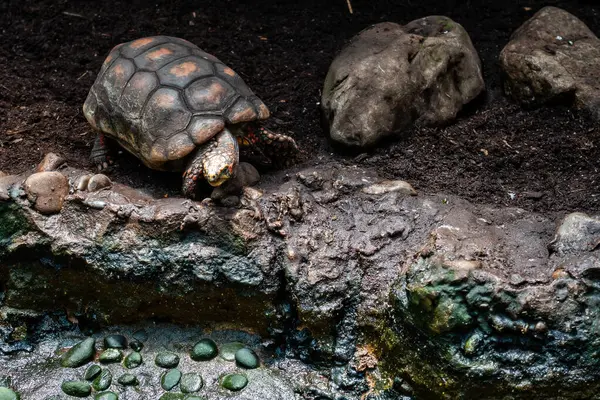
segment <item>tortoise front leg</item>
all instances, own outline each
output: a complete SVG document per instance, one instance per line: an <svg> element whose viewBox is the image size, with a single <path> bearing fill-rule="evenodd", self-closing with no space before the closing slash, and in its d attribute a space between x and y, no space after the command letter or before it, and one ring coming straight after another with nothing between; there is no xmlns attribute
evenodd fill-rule
<svg viewBox="0 0 600 400"><path fill-rule="evenodd" d="M294 139L286 135L276 133L261 126L250 123L243 128L239 134L238 139L238 143L243 146L250 146L259 150L262 155L268 158L272 162L282 162L285 164L300 151Z"/></svg>
<svg viewBox="0 0 600 400"><path fill-rule="evenodd" d="M190 162L186 170L183 175L182 193L185 197L193 199L195 198L196 189L197 185L197 181L203 177L204 170L203 165L203 152L200 150L198 150L194 158Z"/></svg>
<svg viewBox="0 0 600 400"><path fill-rule="evenodd" d="M108 146L107 145L105 136L103 133L99 132L96 137L90 156L90 159L94 165L96 165L99 171L108 168L109 164L112 164L112 160L110 159Z"/></svg>

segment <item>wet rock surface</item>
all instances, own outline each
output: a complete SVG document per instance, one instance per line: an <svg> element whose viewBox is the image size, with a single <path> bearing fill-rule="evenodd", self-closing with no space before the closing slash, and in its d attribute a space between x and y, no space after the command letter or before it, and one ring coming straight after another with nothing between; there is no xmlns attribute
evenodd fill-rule
<svg viewBox="0 0 600 400"><path fill-rule="evenodd" d="M249 382L238 398L294 398L293 390L308 398L336 392L354 400L372 389L382 398L457 398L482 393L492 400L523 392L540 399L559 395L569 399L591 398L599 383L597 312L598 261L596 217L581 214L544 216L515 208L500 209L472 204L452 196L414 194L402 184L386 182L371 170L349 164L327 163L319 166L288 171L257 186L263 196L243 195L237 208L176 198L157 199L118 184L98 192L74 192L66 197L61 214L40 215L21 194L19 179L7 188L9 199L0 203L2 310L0 336L5 362L0 364L0 375L32 377L26 362L42 352L51 359L56 348L30 345L25 333L52 324L43 312L60 307L74 311L62 325L102 326L148 319L167 319L179 323L235 326L262 334L266 342L243 340L233 334L219 339L200 331L185 340L159 344L150 329L141 352L144 362L130 373L121 363L107 364L92 384L94 391L118 390L120 398L137 399L136 394L116 382L125 372L139 379L140 392L158 390L164 369L154 364L157 354L171 352L180 358L177 368L184 374L196 372L205 380L202 390L226 390L219 384L228 373L244 373ZM269 372L274 363L291 374L303 361L327 375L325 386L282 383ZM193 361L190 355L200 338L213 338L222 356L206 361ZM241 346L255 351L264 367L241 369L233 360ZM42 376L43 382L58 382L83 379L87 365ZM26 379L15 381L15 389L27 394L42 389ZM84 171L66 168L61 171L73 183ZM122 334L132 341L132 331L121 330L96 336L99 341L111 334ZM270 382L253 393L256 374ZM96 380L109 372L113 382L98 387ZM70 347L83 340L83 334L63 347ZM242 343L226 353L226 343ZM220 370L205 374L216 363ZM162 395L152 391L151 399Z"/></svg>
<svg viewBox="0 0 600 400"><path fill-rule="evenodd" d="M323 114L329 125L330 136L335 141L344 145L356 147L367 147L376 144L383 138L405 130L414 123L421 125L437 125L450 122L465 105L474 99L485 89L478 55L463 27L448 17L431 16L412 21L404 26L389 22L377 24L363 31L352 40L333 61L326 78L321 101Z"/></svg>
<svg viewBox="0 0 600 400"><path fill-rule="evenodd" d="M512 34L511 40L500 53L500 63L506 75L505 89L507 93L522 103L539 105L544 103L561 101L573 104L590 112L596 119L600 119L600 100L599 91L600 71L597 66L600 60L600 41L596 36L581 20L564 10L554 7L544 7Z"/></svg>

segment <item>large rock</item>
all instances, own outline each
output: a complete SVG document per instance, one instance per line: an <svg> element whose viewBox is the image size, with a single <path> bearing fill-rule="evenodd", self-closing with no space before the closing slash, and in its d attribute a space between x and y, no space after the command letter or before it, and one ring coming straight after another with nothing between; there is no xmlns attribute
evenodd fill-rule
<svg viewBox="0 0 600 400"><path fill-rule="evenodd" d="M24 188L28 198L32 202L35 209L44 214L51 214L60 212L65 198L69 192L69 187L67 178L59 172L52 171L50 172L39 172L31 175L24 181Z"/></svg>
<svg viewBox="0 0 600 400"><path fill-rule="evenodd" d="M335 58L326 77L321 102L323 114L329 125L330 136L334 141L350 146L372 146L382 139L405 129L414 123L425 124L444 124L453 120L461 109L484 90L484 85L479 58L467 33L461 25L446 17L431 16L413 21L404 26L393 23L380 23L363 31Z"/></svg>
<svg viewBox="0 0 600 400"><path fill-rule="evenodd" d="M589 111L596 117L600 119L600 41L594 34L581 20L564 10L553 7L544 7L513 33L510 41L500 53L500 62L506 76L505 87L506 93L524 104L537 104L562 101L574 102L576 106Z"/></svg>
<svg viewBox="0 0 600 400"><path fill-rule="evenodd" d="M220 207L209 201L200 203L178 198L155 199L117 183L99 192L77 191L66 197L61 214L41 215L14 188L7 191L9 198L0 203L0 302L0 342L15 347L21 332L39 332L28 321L51 310L69 310L71 319L104 324L135 322L149 318L192 324L233 327L270 335L275 346L287 343L286 354L331 369L331 386L349 389L348 399L357 399L370 388L362 375L351 371L351 364L362 370L378 368L370 377L382 375L381 387L388 378L396 378L395 390L416 393L417 398L474 398L503 399L522 394L530 399L564 398L573 399L589 398L600 389L599 316L600 259L597 219L579 213L560 220L514 208L500 209L474 205L451 196L417 195L406 183L385 181L371 170L329 162L313 168L283 172L257 187L264 195L251 197L245 189L239 208ZM62 171L73 181L86 172L67 168ZM401 398L396 391L387 398Z"/></svg>

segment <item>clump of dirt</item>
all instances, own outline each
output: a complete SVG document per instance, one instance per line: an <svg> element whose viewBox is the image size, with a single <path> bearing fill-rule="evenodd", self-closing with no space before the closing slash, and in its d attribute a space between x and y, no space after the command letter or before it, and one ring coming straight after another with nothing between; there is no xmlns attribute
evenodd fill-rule
<svg viewBox="0 0 600 400"><path fill-rule="evenodd" d="M184 37L217 56L238 72L271 109L270 127L294 137L305 151L307 164L333 152L320 125L318 106L322 84L330 62L351 37L372 23L391 21L403 24L426 15L447 15L463 25L469 33L482 59L488 91L485 101L461 117L457 123L444 128L416 128L356 162L377 167L386 177L407 180L422 192L445 192L462 196L474 202L513 205L539 211L600 210L600 193L598 171L600 155L598 124L566 108L521 109L501 96L501 78L496 59L513 31L541 7L550 4L563 8L581 18L595 33L600 31L600 6L570 1L529 1L526 6L489 0L469 2L426 0L414 2L352 0L354 14L349 13L345 1L239 1L199 2L181 1L127 2L115 0L96 2L23 0L0 3L0 27L3 37L0 50L0 171L15 173L31 168L49 151L60 153L73 167L93 168L88 159L94 135L82 115L81 106L108 51L116 44L144 36L162 34ZM114 180L160 193L174 194L178 192L179 180L176 175L149 170L125 153L109 174ZM334 156L352 161L354 156L336 152Z"/></svg>

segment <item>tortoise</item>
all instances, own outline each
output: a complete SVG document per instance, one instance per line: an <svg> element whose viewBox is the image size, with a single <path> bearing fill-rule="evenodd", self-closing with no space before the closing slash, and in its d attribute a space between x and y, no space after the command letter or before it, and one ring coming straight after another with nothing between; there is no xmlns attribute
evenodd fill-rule
<svg viewBox="0 0 600 400"><path fill-rule="evenodd" d="M102 169L111 162L105 136L114 140L153 170L184 171L182 191L185 196L194 198L198 178L203 176L210 185L217 186L231 178L239 161L239 145L267 145L271 154L283 155L299 148L291 137L275 133L261 126L260 121L268 118L270 114L266 105L253 93L240 76L214 56L205 52L190 42L179 38L164 36L142 38L115 46L107 56L83 106L83 112L87 120L98 133L91 154L91 160Z"/></svg>

